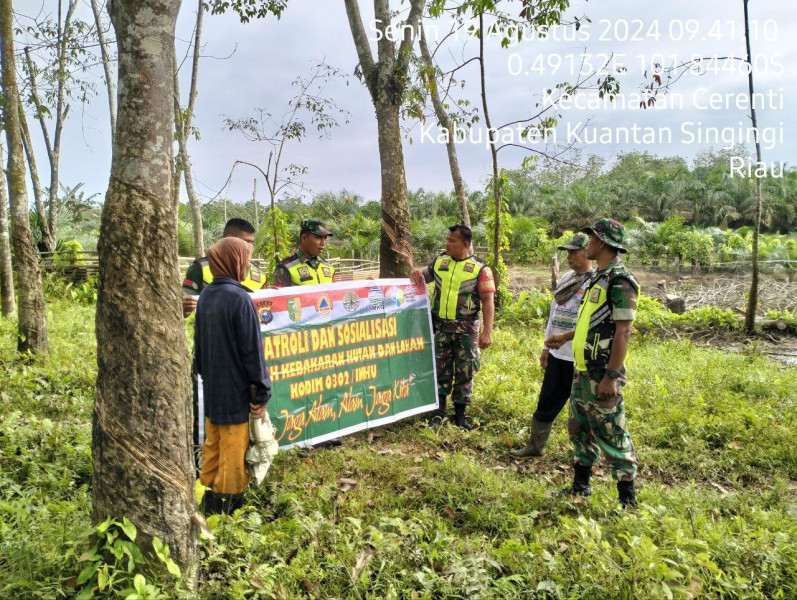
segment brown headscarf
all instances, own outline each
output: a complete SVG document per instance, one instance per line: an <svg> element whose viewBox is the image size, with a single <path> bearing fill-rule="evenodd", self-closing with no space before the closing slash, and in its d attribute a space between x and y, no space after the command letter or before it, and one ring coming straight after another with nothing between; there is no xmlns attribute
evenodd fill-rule
<svg viewBox="0 0 797 600"><path fill-rule="evenodd" d="M225 237L207 250L207 255L210 265L210 270L214 277L225 277L233 279L238 282L244 280L249 269L253 248L250 244L236 237Z"/></svg>

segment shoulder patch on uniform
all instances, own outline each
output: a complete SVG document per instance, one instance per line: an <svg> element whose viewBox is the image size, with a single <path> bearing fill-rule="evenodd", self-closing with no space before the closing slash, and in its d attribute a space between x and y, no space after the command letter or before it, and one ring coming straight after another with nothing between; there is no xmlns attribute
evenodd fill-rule
<svg viewBox="0 0 797 600"><path fill-rule="evenodd" d="M278 266L282 266L288 268L292 266L299 260L298 255L295 253L281 260L278 264Z"/></svg>
<svg viewBox="0 0 797 600"><path fill-rule="evenodd" d="M450 263L450 259L442 259L440 263L438 269L439 267L439 270L447 271Z"/></svg>
<svg viewBox="0 0 797 600"><path fill-rule="evenodd" d="M329 268L325 266L323 267L322 268L322 272L325 278L326 277L331 277L331 272Z"/></svg>
<svg viewBox="0 0 797 600"><path fill-rule="evenodd" d="M593 288L591 291L589 301L595 303L599 301L600 293L600 288Z"/></svg>
<svg viewBox="0 0 797 600"><path fill-rule="evenodd" d="M469 272L469 273L473 272L475 267L475 263L471 262L468 262L464 265L463 270L465 272Z"/></svg>

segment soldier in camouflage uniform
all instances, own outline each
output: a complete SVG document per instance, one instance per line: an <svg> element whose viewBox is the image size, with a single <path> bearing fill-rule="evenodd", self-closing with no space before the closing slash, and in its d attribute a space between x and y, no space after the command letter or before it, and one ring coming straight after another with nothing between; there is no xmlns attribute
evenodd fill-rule
<svg viewBox="0 0 797 600"><path fill-rule="evenodd" d="M323 260L320 256L325 249L327 238L333 235L324 222L305 218L300 225L300 238L299 247L295 253L285 258L277 265L274 276L275 287L279 288L292 286L330 283L334 280L335 272L334 268Z"/></svg>
<svg viewBox="0 0 797 600"><path fill-rule="evenodd" d="M410 275L415 285L434 281L432 312L434 330L439 406L431 421L431 425L439 425L446 416L445 410L447 398L451 394L455 409L454 425L466 430L472 429L465 416L466 408L470 401L474 374L479 369L479 348L484 349L490 346L494 312L494 300L495 286L490 268L473 256L471 246L472 234L470 229L464 225L459 224L450 227L446 240L446 252L437 257L431 264L423 269L414 269ZM479 334L479 311L483 307L484 327Z"/></svg>
<svg viewBox="0 0 797 600"><path fill-rule="evenodd" d="M626 426L622 389L626 382L625 358L640 286L620 259L619 253L623 253L624 228L618 221L603 218L594 225L583 230L589 234L587 257L596 261L598 268L585 291L575 330L549 337L545 344L555 348L572 338L575 371L571 393L568 431L575 450L575 473L573 485L561 491L558 495L573 494L585 496L592 494L589 483L593 466L603 452L616 480L620 502L625 506L636 506L634 482L637 470L636 453Z"/></svg>

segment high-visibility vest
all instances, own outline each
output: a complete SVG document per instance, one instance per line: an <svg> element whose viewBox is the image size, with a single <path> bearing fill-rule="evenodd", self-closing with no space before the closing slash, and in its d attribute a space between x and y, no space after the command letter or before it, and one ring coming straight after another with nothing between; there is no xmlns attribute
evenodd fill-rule
<svg viewBox="0 0 797 600"><path fill-rule="evenodd" d="M294 285L306 285L326 283L332 283L334 274L334 268L319 259L318 267L314 268L306 262L297 262L291 266L286 266L289 272Z"/></svg>
<svg viewBox="0 0 797 600"><path fill-rule="evenodd" d="M596 273L586 290L580 307L572 345L575 370L586 371L588 366L594 368L605 367L608 362L615 331L615 323L612 317L613 308L609 292L611 287L619 279L627 279L638 293L639 285L628 270L623 265Z"/></svg>
<svg viewBox="0 0 797 600"><path fill-rule="evenodd" d="M260 269L253 265L251 265L244 280L239 283L251 291L256 291L262 289L266 284L266 276ZM208 259L204 257L197 260L202 268L203 282L207 285L213 282L213 278Z"/></svg>
<svg viewBox="0 0 797 600"><path fill-rule="evenodd" d="M481 305L478 289L478 279L481 272L484 267L484 263L472 255L462 260L457 260L445 254L435 258L432 269L435 282L435 288L432 312L433 317L437 319L463 321L476 321Z"/></svg>

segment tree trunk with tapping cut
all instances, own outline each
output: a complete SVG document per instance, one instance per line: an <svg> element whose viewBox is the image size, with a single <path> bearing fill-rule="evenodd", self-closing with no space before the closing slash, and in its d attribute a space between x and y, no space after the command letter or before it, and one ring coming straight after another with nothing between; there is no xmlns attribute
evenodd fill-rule
<svg viewBox="0 0 797 600"><path fill-rule="evenodd" d="M118 110L110 180L103 210L98 248L100 269L96 322L98 369L92 445L94 465L92 483L93 523L109 517L128 517L138 529L137 544L149 551L154 535L169 544L173 556L189 582L195 582L198 558L196 507L193 492L194 468L191 450L191 408L188 360L180 298L177 227L179 208L172 195L174 111L174 33L180 0L115 0L111 5L111 19L116 33L119 61Z"/></svg>

